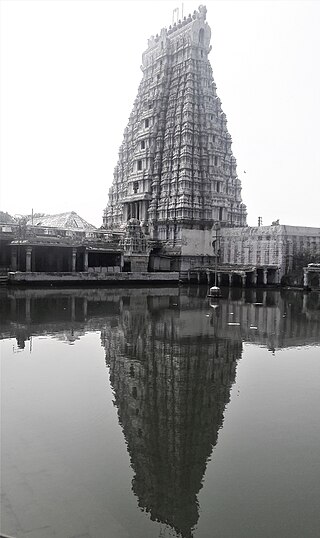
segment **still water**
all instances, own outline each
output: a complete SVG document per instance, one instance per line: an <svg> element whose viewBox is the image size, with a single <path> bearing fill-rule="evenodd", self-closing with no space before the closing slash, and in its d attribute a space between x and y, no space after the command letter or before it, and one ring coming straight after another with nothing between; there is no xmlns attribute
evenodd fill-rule
<svg viewBox="0 0 320 538"><path fill-rule="evenodd" d="M320 536L320 294L254 290L224 290L224 298L211 307L206 288L118 289L78 290L0 290L1 320L0 328L2 396L1 409L2 532L17 538L152 538L156 537L211 538L314 538Z"/></svg>

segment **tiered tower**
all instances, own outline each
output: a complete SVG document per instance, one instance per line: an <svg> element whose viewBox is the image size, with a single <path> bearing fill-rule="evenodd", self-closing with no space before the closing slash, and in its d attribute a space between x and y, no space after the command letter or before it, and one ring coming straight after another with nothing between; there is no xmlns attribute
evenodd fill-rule
<svg viewBox="0 0 320 538"><path fill-rule="evenodd" d="M154 239L168 241L174 245L180 242L182 229L210 230L217 221L222 226L246 226L246 208L241 199L241 184L236 171L236 162L231 150L231 137L227 129L226 117L221 108L209 60L211 30L206 20L206 7L200 6L198 11L168 29L163 28L158 36L150 38L142 59L143 76L119 153L119 160L115 169L113 183L109 193L109 203L105 211L104 224L108 229L122 229L131 218L138 219L146 232Z"/></svg>

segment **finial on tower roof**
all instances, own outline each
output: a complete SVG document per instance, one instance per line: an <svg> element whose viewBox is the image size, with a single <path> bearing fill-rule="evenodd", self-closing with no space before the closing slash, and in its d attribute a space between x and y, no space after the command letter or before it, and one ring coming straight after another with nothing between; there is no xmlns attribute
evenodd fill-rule
<svg viewBox="0 0 320 538"><path fill-rule="evenodd" d="M206 20L206 16L207 10L206 6L202 5L200 5L198 9L199 9L199 18L203 20Z"/></svg>

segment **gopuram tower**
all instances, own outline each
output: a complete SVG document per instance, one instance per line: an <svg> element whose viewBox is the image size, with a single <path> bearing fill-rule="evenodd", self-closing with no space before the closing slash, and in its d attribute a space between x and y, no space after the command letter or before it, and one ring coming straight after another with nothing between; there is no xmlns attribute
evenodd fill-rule
<svg viewBox="0 0 320 538"><path fill-rule="evenodd" d="M142 57L143 76L119 152L119 160L114 172L114 180L109 192L109 202L104 215L104 227L113 230L123 230L129 220L140 221L141 228L151 239L164 241L173 246L180 244L183 230L211 230L217 222L221 226L246 226L246 208L241 199L241 184L236 171L236 162L231 149L232 140L227 128L227 122L216 89L209 60L211 31L206 19L206 7L200 6L197 11L167 29L163 28L158 36L148 39L148 47Z"/></svg>

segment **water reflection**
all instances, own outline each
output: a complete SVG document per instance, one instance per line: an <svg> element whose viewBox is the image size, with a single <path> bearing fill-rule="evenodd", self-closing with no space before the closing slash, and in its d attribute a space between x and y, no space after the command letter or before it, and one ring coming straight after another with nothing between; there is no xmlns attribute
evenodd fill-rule
<svg viewBox="0 0 320 538"><path fill-rule="evenodd" d="M132 486L140 507L150 513L151 518L171 526L184 537L191 536L191 530L198 521L197 493L200 489L208 458L217 441L218 431L223 422L223 412L229 400L230 389L235 379L236 362L241 356L242 340L231 341L215 336L206 316L207 307L178 310L177 298L135 297L121 311L117 328L106 327L102 333L102 342L105 347L107 364L110 368L110 378L115 394L115 400L135 475Z"/></svg>
<svg viewBox="0 0 320 538"><path fill-rule="evenodd" d="M284 347L315 344L320 342L320 295L316 293L305 294L300 292L290 291L243 290L237 289L224 290L224 298L219 300L217 309L210 308L207 296L207 290L204 286L178 289L171 288L159 289L74 289L0 289L0 339L12 337L16 338L18 347L23 349L27 341L33 336L50 335L72 344L87 332L104 330L107 321L113 327L126 332L126 339L129 347L134 346L129 355L139 358L139 344L135 339L135 333L144 334L146 329L144 325L146 312L152 320L155 331L167 331L170 338L174 338L174 331L181 336L199 337L216 336L223 339L250 342L265 346L274 351ZM129 317L136 311L134 330L131 322L125 320L125 316ZM203 315L210 318L211 329L208 333L208 324L204 322ZM164 329L162 322L167 315L168 319ZM174 327L176 320L179 320L179 327ZM235 326L230 325L231 322L239 324ZM132 335L134 343L129 341ZM175 343L180 346L180 340ZM135 328L140 324L140 329Z"/></svg>
<svg viewBox="0 0 320 538"><path fill-rule="evenodd" d="M207 463L218 440L218 434L223 424L224 413L236 375L236 366L242 354L243 341L268 347L273 354L280 348L320 343L320 295L291 292L272 292L260 290L225 290L225 296L212 308L206 296L207 290L203 288L170 289L45 290L0 290L0 338L16 337L18 349L23 349L33 336L49 335L72 344L88 331L100 331L120 424L125 438L134 474L132 488L141 509L147 511L152 519L170 526L179 535L190 538L199 516L197 496L201 487Z"/></svg>

